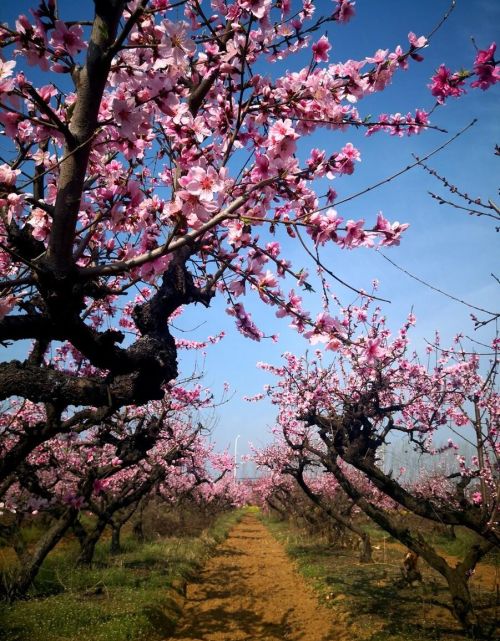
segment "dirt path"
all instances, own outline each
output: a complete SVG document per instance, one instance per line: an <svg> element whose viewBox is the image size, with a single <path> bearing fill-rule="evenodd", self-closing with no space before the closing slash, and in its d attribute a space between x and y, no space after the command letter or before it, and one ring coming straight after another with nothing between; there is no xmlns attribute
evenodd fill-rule
<svg viewBox="0 0 500 641"><path fill-rule="evenodd" d="M319 605L312 590L297 573L282 547L254 515L246 515L239 524L234 527L228 538L219 548L202 573L198 583L188 585L187 598L183 616L171 641L343 641L349 638L345 631L335 631L333 624L334 612Z"/></svg>

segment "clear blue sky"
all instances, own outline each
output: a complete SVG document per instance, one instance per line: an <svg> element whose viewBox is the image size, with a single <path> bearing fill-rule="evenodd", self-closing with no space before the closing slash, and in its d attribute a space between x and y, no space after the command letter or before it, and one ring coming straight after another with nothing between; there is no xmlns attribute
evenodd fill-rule
<svg viewBox="0 0 500 641"><path fill-rule="evenodd" d="M392 182L339 208L341 216L373 220L381 209L388 219L411 223L400 247L385 250L389 257L406 269L432 284L472 303L496 311L499 305L498 287L490 276L491 272L498 273L498 237L492 219L475 218L435 203L427 194L428 190L444 193L436 181L418 168ZM218 422L212 435L219 447L233 446L235 437L240 434L239 453L248 451L247 441L262 443L268 439L267 430L273 421L273 408L266 402L247 404L241 397L259 392L264 384L272 381L254 365L261 360L278 363L282 352L289 350L301 353L307 349L306 341L288 329L287 322L276 320L273 312L250 295L245 303L259 327L269 334L280 333L279 345L267 340L257 343L244 338L237 332L221 298L214 301L210 310L199 307L188 309L177 325L188 331L183 337L200 340L223 329L228 334L222 342L208 350L205 361L206 381L217 392L227 380L233 392L232 399L218 410ZM456 10L424 52L424 63L412 63L409 71L396 74L393 84L382 94L361 101L358 106L362 115L391 111L405 113L417 107L430 108L433 102L426 87L430 77L442 61L454 68L471 67L475 52L470 37L474 36L479 47L485 48L499 36L500 4L497 0L458 0ZM370 250L343 251L332 246L323 252L323 259L340 277L357 287L369 288L373 277L381 281L380 295L392 301L386 308L393 327L398 327L412 306L419 322L413 334L417 347L423 336L431 337L435 328L440 329L444 336L451 336L458 331L473 334L468 309L411 280ZM487 199L497 197L499 158L493 155L494 144L499 142L499 92L496 86L485 94L478 90L470 90L464 99L449 102L434 113L432 122L454 133L476 117L480 120L475 127L431 161L431 165L464 190ZM381 48L407 47L407 33L427 34L449 6L448 0L357 0L357 16L348 25L328 25L332 61L363 58ZM410 163L412 153L423 156L446 140L446 134L430 131L417 137L397 139L382 133L368 139L360 131L315 134L306 145L323 147L330 153L351 141L361 150L362 160L354 175L336 180L334 185L341 199L386 177ZM0 19L10 21L21 12L26 13L32 2L7 0L0 6ZM307 265L307 258L295 244L287 243L296 266ZM77 4L67 0L59 3L63 18L75 18ZM192 355L181 354L181 372L188 375L192 367ZM282 67L293 69L306 64L305 58L289 57ZM345 303L352 301L352 294L339 286L337 292ZM312 295L306 304L316 313L321 302ZM319 0L315 3L319 13L324 5L331 7L331 0ZM83 4L85 15L91 10L93 3L89 0Z"/></svg>

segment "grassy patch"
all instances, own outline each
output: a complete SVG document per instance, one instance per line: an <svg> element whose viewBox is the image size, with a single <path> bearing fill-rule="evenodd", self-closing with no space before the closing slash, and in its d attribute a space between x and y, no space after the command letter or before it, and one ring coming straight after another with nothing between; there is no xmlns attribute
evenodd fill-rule
<svg viewBox="0 0 500 641"><path fill-rule="evenodd" d="M353 641L461 641L467 639L450 612L450 601L445 581L422 562L420 568L424 577L423 584L412 588L399 586L402 551L388 541L383 546L383 539L379 532L374 534L374 543L379 549L374 550L374 564L362 564L358 563L358 552L338 548L310 535L306 536L286 523L265 520L266 524L277 539L283 543L288 553L296 562L299 570L314 586L322 602L333 610L332 616L345 624L349 630ZM472 579L471 585L474 601L484 621L490 622L493 631L495 614L495 594L492 585ZM491 639L498 639L492 631Z"/></svg>
<svg viewBox="0 0 500 641"><path fill-rule="evenodd" d="M135 640L161 641L172 633L182 608L184 584L197 573L210 555L216 544L223 540L232 526L241 518L241 512L236 511L219 518L212 527L197 537L171 538L140 544L125 536L122 555L109 556L107 542L98 545L94 566L90 568L75 568L76 543L67 543L48 557L41 570L29 599L10 605L0 603L0 636L3 641L117 641Z"/></svg>

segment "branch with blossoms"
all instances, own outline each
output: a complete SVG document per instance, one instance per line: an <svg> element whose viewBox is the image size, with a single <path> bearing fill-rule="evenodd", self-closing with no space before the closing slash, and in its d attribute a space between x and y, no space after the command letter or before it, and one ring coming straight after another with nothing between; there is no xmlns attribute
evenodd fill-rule
<svg viewBox="0 0 500 641"><path fill-rule="evenodd" d="M432 78L432 81L429 87L433 96L435 96L439 105L443 105L447 99L451 97L458 98L466 92L464 86L467 79L476 78L470 84L470 88L479 88L485 91L500 81L500 61L495 60L496 43L492 43L486 50L478 50L471 71L465 70L452 73L443 63Z"/></svg>

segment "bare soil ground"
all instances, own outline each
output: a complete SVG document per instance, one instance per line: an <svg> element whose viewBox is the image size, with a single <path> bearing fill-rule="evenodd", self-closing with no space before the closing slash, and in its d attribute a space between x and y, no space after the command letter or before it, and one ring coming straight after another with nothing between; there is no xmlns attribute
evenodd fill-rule
<svg viewBox="0 0 500 641"><path fill-rule="evenodd" d="M350 636L340 623L335 623L333 612L319 604L314 593L297 572L284 550L255 516L250 514L244 516L201 573L198 582L187 585L187 596L184 612L172 641L348 641Z"/></svg>
<svg viewBox="0 0 500 641"><path fill-rule="evenodd" d="M452 615L450 595L443 579L420 559L419 566L424 581L411 587L401 585L401 564L407 549L374 531L374 563L360 564L358 560L359 551L332 544L328 538L310 533L289 523L275 520L266 520L267 525L276 537L286 545L287 553L297 562L297 566L313 585L320 602L331 608L337 622L341 622L349 632L349 641L465 641L469 638ZM498 559L492 555L479 566L469 582L476 611L483 625L486 639L500 641L500 627L497 627L500 602L498 598ZM449 554L444 554L451 563L459 558Z"/></svg>

